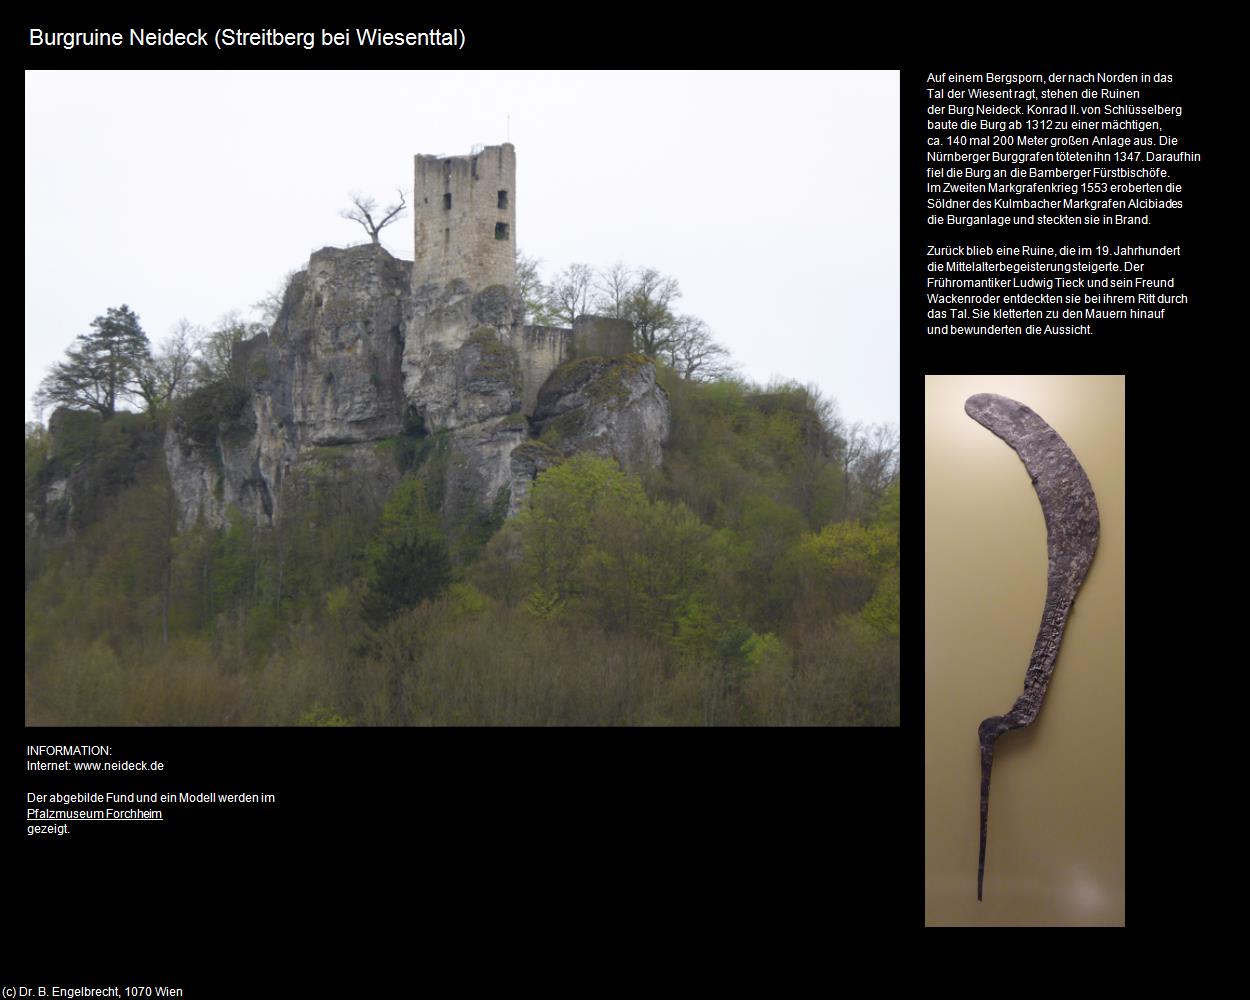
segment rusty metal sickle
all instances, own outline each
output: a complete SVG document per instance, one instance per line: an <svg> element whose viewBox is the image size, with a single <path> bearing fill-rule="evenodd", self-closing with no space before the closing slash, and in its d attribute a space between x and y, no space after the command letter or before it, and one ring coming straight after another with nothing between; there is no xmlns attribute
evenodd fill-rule
<svg viewBox="0 0 1250 1000"><path fill-rule="evenodd" d="M1003 396L988 393L971 396L964 405L968 415L1005 441L1019 456L1030 475L1041 504L1047 530L1048 586L1041 624L1025 676L1024 690L1007 714L984 719L979 728L981 763L981 817L977 896L982 899L987 833L990 778L995 740L1005 732L1030 725L1038 715L1053 670L1071 606L1091 564L1099 537L1099 512L1091 484L1082 466L1060 435L1029 407Z"/></svg>

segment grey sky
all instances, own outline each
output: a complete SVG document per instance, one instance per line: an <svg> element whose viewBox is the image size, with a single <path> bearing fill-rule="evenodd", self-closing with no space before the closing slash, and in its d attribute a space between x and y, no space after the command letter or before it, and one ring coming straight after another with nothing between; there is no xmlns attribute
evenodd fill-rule
<svg viewBox="0 0 1250 1000"><path fill-rule="evenodd" d="M570 263L650 265L680 280L678 309L704 318L750 378L765 382L773 375L819 385L850 419L897 423L899 400L898 73L811 72L413 72L34 72L26 74L26 404L50 363L109 306L130 305L155 343L182 317L206 325L233 308L245 311L319 247L361 241L363 229L337 216L355 190L387 200L398 186L411 188L414 153L467 154L472 145L513 141L517 154L517 239L521 250L543 260L544 278ZM382 233L392 254L412 258L411 218Z"/></svg>

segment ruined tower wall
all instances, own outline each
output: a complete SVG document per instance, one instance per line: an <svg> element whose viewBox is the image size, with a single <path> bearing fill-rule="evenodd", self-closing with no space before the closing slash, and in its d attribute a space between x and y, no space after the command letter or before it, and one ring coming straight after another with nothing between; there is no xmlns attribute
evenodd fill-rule
<svg viewBox="0 0 1250 1000"><path fill-rule="evenodd" d="M576 318L567 350L568 357L607 356L617 356L629 353L634 350L632 325L628 320L585 314Z"/></svg>
<svg viewBox="0 0 1250 1000"><path fill-rule="evenodd" d="M507 143L497 146L487 146L478 155L442 157L421 155L415 157L413 209L414 221L414 288L427 283L443 284L460 277L475 291L494 285L515 286L515 226L516 162L514 145Z"/></svg>
<svg viewBox="0 0 1250 1000"><path fill-rule="evenodd" d="M474 156L415 156L413 207L414 211L413 317L404 352L405 395L436 423L451 426L463 417L453 405L458 393L457 358L475 330L490 326L503 344L515 350L518 362L522 413L532 414L540 387L558 366L577 357L621 355L632 350L632 327L628 322L595 316L578 316L572 329L520 325L511 295L491 286L515 289L516 154L511 143L486 147Z"/></svg>
<svg viewBox="0 0 1250 1000"><path fill-rule="evenodd" d="M522 412L528 415L533 413L539 389L551 373L562 363L570 358L573 331L567 329L539 326L517 327L512 346L518 351L520 361L522 384Z"/></svg>

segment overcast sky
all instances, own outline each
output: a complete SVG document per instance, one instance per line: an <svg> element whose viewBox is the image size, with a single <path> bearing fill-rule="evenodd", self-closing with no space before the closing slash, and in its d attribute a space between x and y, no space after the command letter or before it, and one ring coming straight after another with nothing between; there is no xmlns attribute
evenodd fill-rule
<svg viewBox="0 0 1250 1000"><path fill-rule="evenodd" d="M414 153L465 155L473 144L515 143L517 157L516 232L519 248L543 261L544 278L572 262L652 266L680 281L679 310L703 318L751 379L785 378L817 383L851 420L897 423L899 402L898 73L797 72L135 72L32 72L26 74L26 405L48 366L109 307L128 303L155 344L182 318L206 325L233 308L245 311L321 246L360 242L364 230L338 216L355 190L387 200L397 187L411 188ZM412 258L411 218L383 230L385 246L398 257Z"/></svg>

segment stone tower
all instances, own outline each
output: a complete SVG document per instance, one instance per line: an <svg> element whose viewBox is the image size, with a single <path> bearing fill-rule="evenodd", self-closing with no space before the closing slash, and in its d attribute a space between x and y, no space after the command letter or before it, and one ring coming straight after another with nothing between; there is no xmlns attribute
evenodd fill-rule
<svg viewBox="0 0 1250 1000"><path fill-rule="evenodd" d="M492 285L515 286L515 150L511 143L486 147L475 155L443 157L416 155L413 193L414 221L414 287L429 283L443 284L461 277L476 291Z"/></svg>

